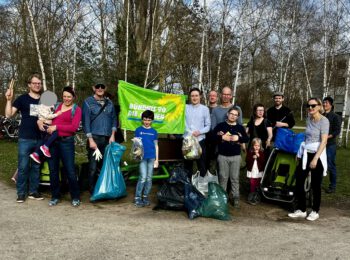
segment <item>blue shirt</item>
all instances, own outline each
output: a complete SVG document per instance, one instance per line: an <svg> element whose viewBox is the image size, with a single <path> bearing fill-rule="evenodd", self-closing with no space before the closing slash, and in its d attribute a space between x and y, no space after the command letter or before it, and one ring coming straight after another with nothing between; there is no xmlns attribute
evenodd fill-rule
<svg viewBox="0 0 350 260"><path fill-rule="evenodd" d="M211 124L210 119L210 115L208 107L205 106L201 104L194 105L190 104L188 104L187 106L186 104L185 119L185 126L186 126L185 130L184 137L191 135L195 131L197 130L201 133L198 137L198 141L205 139L205 133L209 132Z"/></svg>
<svg viewBox="0 0 350 260"><path fill-rule="evenodd" d="M37 125L37 121L38 119L37 115L31 115L35 113L35 108L39 103L39 99L36 99L32 98L29 94L25 94L20 96L14 101L13 106L14 107L21 113L21 123L19 129L19 138L26 139L41 139L40 131Z"/></svg>
<svg viewBox="0 0 350 260"><path fill-rule="evenodd" d="M99 115L99 112L102 106L92 95L85 100L83 104L82 114L82 120L84 132L85 132L87 137L91 137L93 135L107 136L111 136L112 130L116 131L116 124L117 122L116 115L113 103L107 98L105 98L105 102L108 102L103 110Z"/></svg>
<svg viewBox="0 0 350 260"><path fill-rule="evenodd" d="M156 142L158 138L158 134L156 130L152 128L146 128L142 126L139 126L135 131L135 137L137 137L141 138L144 150L144 159L155 159L156 157L155 140Z"/></svg>

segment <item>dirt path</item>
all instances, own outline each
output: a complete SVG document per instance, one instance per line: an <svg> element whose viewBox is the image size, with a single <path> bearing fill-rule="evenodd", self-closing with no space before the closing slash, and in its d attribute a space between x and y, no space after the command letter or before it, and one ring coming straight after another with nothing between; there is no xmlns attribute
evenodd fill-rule
<svg viewBox="0 0 350 260"><path fill-rule="evenodd" d="M311 223L305 220L291 221L286 216L286 210L272 204L263 204L253 207L242 202L240 211L232 211L233 220L225 222L212 219L199 218L192 221L188 219L185 212L155 211L150 208L136 209L131 202L131 195L118 201L112 201L93 204L87 202L87 198L83 198L83 204L78 208L73 208L67 200L55 207L48 207L48 197L43 201L28 200L22 204L15 203L15 189L0 182L0 259L145 259L286 259L349 259L350 251L349 245L350 237L350 211L346 209L337 209L329 207L323 207L318 221Z"/></svg>

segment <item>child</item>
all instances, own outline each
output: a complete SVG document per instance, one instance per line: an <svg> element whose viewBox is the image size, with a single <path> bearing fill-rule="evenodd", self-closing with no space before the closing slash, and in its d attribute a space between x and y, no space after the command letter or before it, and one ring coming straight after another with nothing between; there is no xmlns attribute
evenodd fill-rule
<svg viewBox="0 0 350 260"><path fill-rule="evenodd" d="M42 151L43 155L47 157L51 157L50 151L49 150L49 146L57 139L58 135L57 131L54 131L51 135L45 132L44 139L45 140L44 144L39 147L36 148L34 152L30 154L30 158L32 158L36 163L41 164L39 153L39 149ZM56 113L53 113L54 108L55 107L42 104L41 103L38 107L38 116L39 120L44 122L44 126L45 130L47 129L49 125L51 125L53 119L63 113L60 111Z"/></svg>
<svg viewBox="0 0 350 260"><path fill-rule="evenodd" d="M135 137L141 138L143 145L144 151L144 155L140 163L139 169L140 173L136 189L135 196L135 206L138 207L149 206L150 204L149 197L148 197L151 190L152 184L153 168L158 168L158 144L157 140L158 138L158 134L156 130L151 127L152 122L154 118L154 114L151 110L147 110L142 113L141 118L142 122L142 126L138 127L135 132Z"/></svg>
<svg viewBox="0 0 350 260"><path fill-rule="evenodd" d="M251 148L247 153L246 158L247 172L247 176L250 180L250 193L248 196L248 203L255 205L259 202L259 196L257 192L260 185L260 183L265 165L265 161L264 154L262 147L262 142L260 138L254 138L251 143Z"/></svg>

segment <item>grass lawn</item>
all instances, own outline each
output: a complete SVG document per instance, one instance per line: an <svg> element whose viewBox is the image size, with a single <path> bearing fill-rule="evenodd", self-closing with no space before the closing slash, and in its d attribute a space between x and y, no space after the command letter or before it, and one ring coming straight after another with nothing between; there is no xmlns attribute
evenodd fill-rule
<svg viewBox="0 0 350 260"><path fill-rule="evenodd" d="M337 151L337 167L338 173L337 190L335 194L324 194L322 200L328 204L336 204L350 201L350 169L350 149L339 148ZM0 140L0 181L4 182L12 186L14 186L13 182L10 179L17 168L17 143L11 140ZM76 163L79 165L84 162L87 162L87 158L83 153L76 155ZM246 175L246 170L242 170L241 175L242 185L246 185L244 176ZM323 179L323 187L328 187L329 181L328 175L327 177ZM129 153L129 149L128 150L124 153L123 160L128 161ZM128 148L130 147L130 137L128 143L125 144Z"/></svg>

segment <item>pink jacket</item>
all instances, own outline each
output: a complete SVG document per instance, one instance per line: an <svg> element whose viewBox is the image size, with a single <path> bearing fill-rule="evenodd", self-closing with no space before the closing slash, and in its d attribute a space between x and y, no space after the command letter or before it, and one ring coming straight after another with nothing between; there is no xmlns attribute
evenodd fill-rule
<svg viewBox="0 0 350 260"><path fill-rule="evenodd" d="M57 129L58 135L63 137L72 136L74 135L78 128L81 120L82 115L82 111L80 107L76 107L76 110L72 119L72 113L71 109L64 112L60 115L53 119L52 124L52 125L56 125ZM61 110L62 104L60 104L57 108L55 112L56 114L56 112Z"/></svg>

